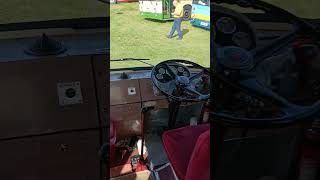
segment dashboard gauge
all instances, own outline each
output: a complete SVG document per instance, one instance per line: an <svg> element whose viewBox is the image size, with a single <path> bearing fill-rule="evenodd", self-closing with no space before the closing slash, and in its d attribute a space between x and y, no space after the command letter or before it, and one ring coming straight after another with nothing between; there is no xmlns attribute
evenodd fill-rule
<svg viewBox="0 0 320 180"><path fill-rule="evenodd" d="M184 70L183 75L188 77L189 75L189 74L186 70L185 72Z"/></svg>
<svg viewBox="0 0 320 180"><path fill-rule="evenodd" d="M163 75L159 73L159 74L156 75L157 79L162 80L163 79Z"/></svg>
<svg viewBox="0 0 320 180"><path fill-rule="evenodd" d="M250 37L248 33L242 32L238 32L234 34L232 38L232 41L238 46L245 49L249 49L251 47L252 43L251 37Z"/></svg>
<svg viewBox="0 0 320 180"><path fill-rule="evenodd" d="M164 68L161 68L157 71L161 74L165 74L166 72Z"/></svg>
<svg viewBox="0 0 320 180"><path fill-rule="evenodd" d="M177 68L178 72L184 72L184 68L183 67L179 67Z"/></svg>
<svg viewBox="0 0 320 180"><path fill-rule="evenodd" d="M231 19L233 18L227 17L222 17L217 20L216 25L217 29L223 33L227 34L231 34L235 32L237 27L236 24L235 20Z"/></svg>

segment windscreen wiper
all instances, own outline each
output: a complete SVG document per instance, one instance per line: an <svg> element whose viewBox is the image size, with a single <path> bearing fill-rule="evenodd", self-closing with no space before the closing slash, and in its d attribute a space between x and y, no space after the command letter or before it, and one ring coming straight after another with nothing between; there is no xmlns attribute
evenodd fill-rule
<svg viewBox="0 0 320 180"><path fill-rule="evenodd" d="M143 61L147 61L151 59L141 58L122 58L120 59L114 59L110 60L111 62L122 61L139 61L140 62L148 65L153 67L155 66L149 63Z"/></svg>

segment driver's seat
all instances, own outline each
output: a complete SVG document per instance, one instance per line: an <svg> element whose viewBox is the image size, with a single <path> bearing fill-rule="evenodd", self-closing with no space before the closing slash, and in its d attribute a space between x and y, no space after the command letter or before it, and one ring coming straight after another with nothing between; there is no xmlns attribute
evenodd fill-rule
<svg viewBox="0 0 320 180"><path fill-rule="evenodd" d="M168 158L176 174L180 180L195 180L193 179L210 180L210 128L209 124L201 124L203 125L191 126L185 127L167 131L163 133L162 138L164 148L166 152Z"/></svg>

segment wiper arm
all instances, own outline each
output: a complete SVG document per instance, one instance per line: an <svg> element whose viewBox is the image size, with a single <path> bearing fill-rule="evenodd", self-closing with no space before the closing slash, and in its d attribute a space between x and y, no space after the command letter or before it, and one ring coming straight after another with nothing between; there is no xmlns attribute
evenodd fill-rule
<svg viewBox="0 0 320 180"><path fill-rule="evenodd" d="M285 47L291 42L295 40L298 36L295 32L291 32L273 41L262 47L251 50L252 55L255 57L256 65L263 61L264 60L268 57L272 56L274 53L280 50L284 47ZM267 50L267 54L266 52ZM260 59L257 59L258 58Z"/></svg>
<svg viewBox="0 0 320 180"><path fill-rule="evenodd" d="M148 65L153 67L155 66L149 63L143 61L147 61L151 59L141 58L122 58L120 59L115 59L109 60L113 62L114 61L139 61L140 62Z"/></svg>

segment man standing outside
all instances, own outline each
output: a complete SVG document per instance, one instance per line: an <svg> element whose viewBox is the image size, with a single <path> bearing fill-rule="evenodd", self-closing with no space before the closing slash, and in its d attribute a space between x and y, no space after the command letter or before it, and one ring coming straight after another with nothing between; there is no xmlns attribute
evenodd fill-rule
<svg viewBox="0 0 320 180"><path fill-rule="evenodd" d="M183 35L181 29L181 25L183 14L183 7L181 2L180 1L182 0L174 0L173 3L173 4L175 7L174 13L172 13L172 14L174 18L174 22L171 30L167 37L170 38L172 38L173 35L176 30L177 30L178 34L178 40L182 40Z"/></svg>

